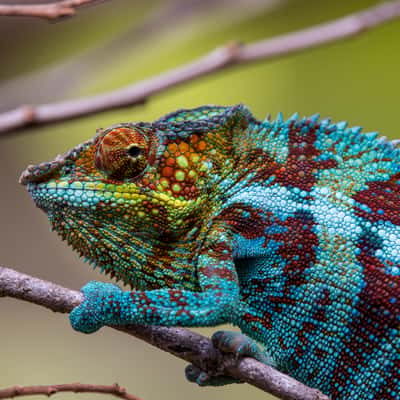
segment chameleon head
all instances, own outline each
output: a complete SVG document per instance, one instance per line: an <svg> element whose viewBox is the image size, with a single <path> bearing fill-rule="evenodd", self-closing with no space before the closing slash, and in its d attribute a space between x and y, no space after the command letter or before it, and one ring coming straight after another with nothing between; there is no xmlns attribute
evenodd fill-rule
<svg viewBox="0 0 400 400"><path fill-rule="evenodd" d="M153 123L127 123L115 125L100 131L95 137L51 161L28 167L21 175L20 182L26 186L35 202L47 215L54 230L76 250L94 264L112 272L119 268L126 268L119 275L124 278L126 269L150 264L147 258L154 257L155 248L161 243L182 242L196 236L215 197L210 195L215 179L220 179L222 171L227 171L232 148L225 142L230 139L220 122L232 125L231 120L238 113L236 108L210 106L193 110L183 110L167 116Z"/></svg>
<svg viewBox="0 0 400 400"><path fill-rule="evenodd" d="M77 251L91 262L108 270L124 251L127 259L131 265L135 263L134 246L140 247L144 242L173 240L193 224L191 217L197 202L193 191L185 190L184 181L180 181L182 193L175 186L175 192L172 187L178 181L170 176L167 183L164 175L169 175L170 171L167 164L173 164L170 156L160 133L149 124L120 124L101 131L94 138L57 157L52 161L30 166L21 174L20 183L25 184L36 205L47 214L53 229ZM186 174L182 160L177 180ZM135 260L139 263L145 260Z"/></svg>

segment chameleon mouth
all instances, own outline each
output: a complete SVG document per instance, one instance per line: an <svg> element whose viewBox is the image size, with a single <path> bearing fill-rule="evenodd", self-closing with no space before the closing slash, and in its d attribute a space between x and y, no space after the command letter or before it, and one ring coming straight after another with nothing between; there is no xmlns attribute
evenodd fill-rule
<svg viewBox="0 0 400 400"><path fill-rule="evenodd" d="M105 203L104 196L99 196L99 192L104 195L105 191L96 189L92 182L81 182L77 181L71 184L67 180L57 181L53 179L49 181L40 182L40 180L36 182L29 182L26 184L27 190L37 206L48 214L51 212L62 215L67 212L74 213L78 210L89 210L98 205L99 201Z"/></svg>
<svg viewBox="0 0 400 400"><path fill-rule="evenodd" d="M29 182L25 184L27 187L28 192L31 197L34 201L35 205L42 210L47 214L49 214L52 208L54 208L54 203L53 203L48 199L46 202L46 192L43 187L42 189L40 183L37 183Z"/></svg>

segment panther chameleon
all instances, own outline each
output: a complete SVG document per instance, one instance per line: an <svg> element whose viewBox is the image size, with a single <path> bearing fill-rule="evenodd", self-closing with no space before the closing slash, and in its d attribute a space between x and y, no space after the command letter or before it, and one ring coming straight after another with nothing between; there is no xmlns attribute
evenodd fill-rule
<svg viewBox="0 0 400 400"><path fill-rule="evenodd" d="M295 115L285 121L281 114L274 120L257 120L243 104L231 107L211 106L179 110L150 123L123 123L99 130L95 137L52 161L28 167L20 177L37 205L47 214L53 229L87 260L115 279L132 286L135 290L125 291L113 284L92 281L82 288L85 300L69 314L73 328L89 334L108 324L117 325L139 323L169 326L213 326L228 322L240 327L242 332L263 345L262 351L247 336L223 331L214 335L214 343L232 352L246 348L256 358L325 393L335 400L400 399L400 151L395 144L373 133L362 134L359 127L348 128L345 122L336 123L314 116L302 119ZM200 381L201 370L189 379ZM218 378L210 377L209 384L218 384Z"/></svg>

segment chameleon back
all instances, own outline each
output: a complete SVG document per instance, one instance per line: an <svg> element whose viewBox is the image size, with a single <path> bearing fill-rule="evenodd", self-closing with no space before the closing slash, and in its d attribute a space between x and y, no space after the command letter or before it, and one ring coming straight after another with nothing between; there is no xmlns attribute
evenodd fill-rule
<svg viewBox="0 0 400 400"><path fill-rule="evenodd" d="M240 167L249 169L227 195L222 214L235 234L235 254L242 298L248 307L235 321L243 331L263 344L280 369L313 387L317 387L335 399L400 399L400 153L392 144L376 138L376 134L359 134L360 128L347 129L345 123L330 124L328 120L320 121L315 117L299 120L296 116L285 122L280 117L275 121L255 124L248 142L240 145L248 149Z"/></svg>

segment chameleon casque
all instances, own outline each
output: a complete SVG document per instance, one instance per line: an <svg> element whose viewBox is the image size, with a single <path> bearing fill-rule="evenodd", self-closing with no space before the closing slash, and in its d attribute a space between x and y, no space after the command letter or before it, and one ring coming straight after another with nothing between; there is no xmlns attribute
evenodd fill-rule
<svg viewBox="0 0 400 400"><path fill-rule="evenodd" d="M99 131L95 137L52 161L28 167L21 177L38 207L46 212L54 230L87 260L115 279L131 285L136 290L124 291L114 284L90 282L82 290L86 301L72 311L70 318L74 329L90 334L106 324L120 325L136 323L188 326L210 326L230 322L265 347L261 350L249 339L237 333L217 332L213 341L224 348L252 355L335 399L400 399L400 152L394 143L378 138L376 133L361 134L359 127L348 128L344 122L333 124L316 116L301 119L296 115L285 121L280 113L275 120L258 121L244 105L230 107L208 106L173 112L152 123L121 123Z"/></svg>

